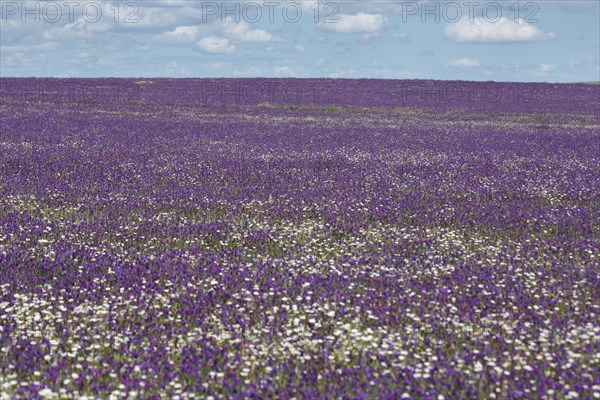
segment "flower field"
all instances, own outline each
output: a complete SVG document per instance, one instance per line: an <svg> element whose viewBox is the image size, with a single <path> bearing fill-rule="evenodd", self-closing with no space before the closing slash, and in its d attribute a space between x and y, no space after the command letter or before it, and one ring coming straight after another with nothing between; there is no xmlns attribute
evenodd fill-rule
<svg viewBox="0 0 600 400"><path fill-rule="evenodd" d="M367 80L66 80L2 78L0 94L0 399L268 399L532 399L600 399L600 86Z"/></svg>

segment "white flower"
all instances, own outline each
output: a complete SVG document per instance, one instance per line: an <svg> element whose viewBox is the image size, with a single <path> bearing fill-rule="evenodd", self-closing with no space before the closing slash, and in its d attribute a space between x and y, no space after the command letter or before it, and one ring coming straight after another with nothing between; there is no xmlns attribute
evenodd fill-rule
<svg viewBox="0 0 600 400"><path fill-rule="evenodd" d="M43 398L50 398L54 397L54 394L52 390L48 388L45 388L41 390L37 393Z"/></svg>

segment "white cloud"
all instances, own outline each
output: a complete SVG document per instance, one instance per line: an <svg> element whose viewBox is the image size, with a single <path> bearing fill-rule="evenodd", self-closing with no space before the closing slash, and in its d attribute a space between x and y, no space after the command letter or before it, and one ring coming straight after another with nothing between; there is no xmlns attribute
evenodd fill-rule
<svg viewBox="0 0 600 400"><path fill-rule="evenodd" d="M372 14L360 12L354 15L342 14L338 16L339 21L336 23L321 23L319 24L322 28L333 32L342 33L356 33L371 34L379 32L386 23L387 19L383 14Z"/></svg>
<svg viewBox="0 0 600 400"><path fill-rule="evenodd" d="M254 77L265 76L266 74L264 69L260 67L256 66L246 66L239 69L237 69L231 70L231 76L236 77Z"/></svg>
<svg viewBox="0 0 600 400"><path fill-rule="evenodd" d="M326 60L325 59L320 57L315 60L315 66L320 67L324 65Z"/></svg>
<svg viewBox="0 0 600 400"><path fill-rule="evenodd" d="M171 76L189 76L189 72L188 68L184 65L179 64L177 61L169 61L165 66L166 70L169 74Z"/></svg>
<svg viewBox="0 0 600 400"><path fill-rule="evenodd" d="M196 44L201 51L212 54L232 54L235 50L235 45L230 44L230 42L228 38L211 35L203 38Z"/></svg>
<svg viewBox="0 0 600 400"><path fill-rule="evenodd" d="M294 50L299 53L301 53L301 54L305 52L305 47L303 45L299 44L298 44L294 46Z"/></svg>
<svg viewBox="0 0 600 400"><path fill-rule="evenodd" d="M115 60L111 57L107 56L102 56L104 57L99 57L96 62L97 65L102 66L112 66L116 65L116 64Z"/></svg>
<svg viewBox="0 0 600 400"><path fill-rule="evenodd" d="M109 56L95 56L83 51L66 60L65 59L65 63L71 65L75 65L79 67L91 68L100 67L106 67L113 66L117 64L113 58Z"/></svg>
<svg viewBox="0 0 600 400"><path fill-rule="evenodd" d="M267 31L262 29L251 29L248 23L242 21L238 23L229 18L224 22L224 33L231 38L241 42L249 42L260 43L269 42L273 39L273 35Z"/></svg>
<svg viewBox="0 0 600 400"><path fill-rule="evenodd" d="M418 74L414 72L395 69L383 68L381 69L375 69L373 72L375 76L380 78L387 79L412 79L419 78Z"/></svg>
<svg viewBox="0 0 600 400"><path fill-rule="evenodd" d="M40 41L39 37L43 32L44 28L44 24L34 22L31 18L26 20L26 23L21 22L21 17L17 14L12 19L0 13L0 40L3 45L15 44L22 43L24 39L33 39L36 41ZM2 9L2 4L0 1L0 9Z"/></svg>
<svg viewBox="0 0 600 400"><path fill-rule="evenodd" d="M24 67L37 66L47 62L47 58L40 54L33 54L31 55L20 52L12 53L6 56L2 55L1 59L3 64L10 66Z"/></svg>
<svg viewBox="0 0 600 400"><path fill-rule="evenodd" d="M498 43L521 42L548 40L554 39L558 36L552 32L545 32L537 27L527 23L522 19L515 20L502 17L496 22L489 22L482 18L475 18L471 23L468 18L464 18L457 22L448 24L444 29L443 34L446 39L461 43Z"/></svg>
<svg viewBox="0 0 600 400"><path fill-rule="evenodd" d="M194 41L199 31L197 26L178 26L172 31L170 31L157 35L156 40L160 42L173 43L190 43Z"/></svg>
<svg viewBox="0 0 600 400"><path fill-rule="evenodd" d="M137 44L135 45L135 49L142 51L148 51L152 50L153 47L152 44L146 43L142 44Z"/></svg>
<svg viewBox="0 0 600 400"><path fill-rule="evenodd" d="M42 35L43 40L61 40L84 39L91 39L101 34L108 32L113 26L112 24L102 21L94 23L87 22L81 17L77 20L60 27L53 28L45 31Z"/></svg>
<svg viewBox="0 0 600 400"><path fill-rule="evenodd" d="M406 32L400 31L402 32L393 32L391 36L395 39L402 41L408 41L410 37L408 33Z"/></svg>
<svg viewBox="0 0 600 400"><path fill-rule="evenodd" d="M347 68L345 69L339 70L331 73L327 76L330 78L356 78L359 73L359 71L352 68Z"/></svg>
<svg viewBox="0 0 600 400"><path fill-rule="evenodd" d="M159 32L163 29L178 26L192 25L194 21L201 20L202 14L200 8L188 7L160 7L161 4L157 4L153 2L149 2L141 6L136 13L132 14L133 9L128 12L121 12L120 19L123 21L128 14L131 20L137 20L137 22L127 23L122 22L117 25L121 28L126 29L146 29L157 30L154 32ZM113 16L113 11L107 10L104 15L109 16ZM105 7L110 7L112 2L107 2ZM149 5L159 5L159 7L153 7Z"/></svg>
<svg viewBox="0 0 600 400"><path fill-rule="evenodd" d="M371 40L372 39L378 36L378 33L366 33L362 35L361 38L360 42L364 44L366 44L370 42Z"/></svg>
<svg viewBox="0 0 600 400"><path fill-rule="evenodd" d="M447 64L448 66L457 67L467 67L469 68L476 67L480 66L480 63L476 60L469 58L459 58L461 59L456 59L452 60Z"/></svg>
<svg viewBox="0 0 600 400"><path fill-rule="evenodd" d="M33 45L24 45L4 46L0 46L0 52L5 53L21 53L31 51L50 51L54 50L58 47L56 42L46 42L41 44Z"/></svg>
<svg viewBox="0 0 600 400"><path fill-rule="evenodd" d="M547 76L555 70L555 66L554 65L546 64L540 64L531 70L532 75L537 76Z"/></svg>
<svg viewBox="0 0 600 400"><path fill-rule="evenodd" d="M279 66L275 68L275 76L280 77L288 77L293 75L293 69L287 66Z"/></svg>

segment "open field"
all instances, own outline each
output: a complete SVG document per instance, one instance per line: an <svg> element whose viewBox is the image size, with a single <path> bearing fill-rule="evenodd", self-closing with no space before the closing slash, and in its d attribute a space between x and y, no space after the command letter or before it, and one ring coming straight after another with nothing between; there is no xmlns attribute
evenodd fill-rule
<svg viewBox="0 0 600 400"><path fill-rule="evenodd" d="M367 80L85 80L0 79L0 398L197 398L422 399L499 398L600 399L600 86Z"/></svg>

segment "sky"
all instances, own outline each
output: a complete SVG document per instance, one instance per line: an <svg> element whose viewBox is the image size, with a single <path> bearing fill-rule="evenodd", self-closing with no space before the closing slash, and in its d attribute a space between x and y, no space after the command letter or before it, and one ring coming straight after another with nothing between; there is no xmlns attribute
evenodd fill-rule
<svg viewBox="0 0 600 400"><path fill-rule="evenodd" d="M191 1L187 0L123 1L10 1L0 0L0 76L77 77L299 77L414 79L454 79L479 81L556 82L600 81L600 0L476 1L284 1Z"/></svg>

